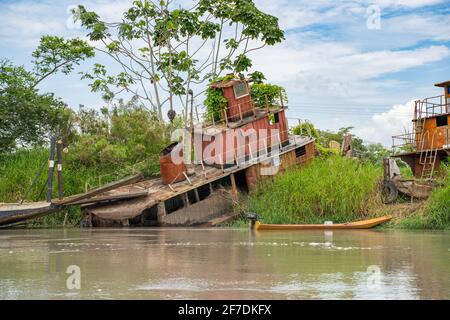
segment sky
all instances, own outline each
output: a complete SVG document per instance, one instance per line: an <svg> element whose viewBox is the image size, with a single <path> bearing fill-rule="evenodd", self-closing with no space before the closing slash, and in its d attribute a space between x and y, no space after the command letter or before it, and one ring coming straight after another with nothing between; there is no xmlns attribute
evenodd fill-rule
<svg viewBox="0 0 450 320"><path fill-rule="evenodd" d="M380 142L389 147L392 136L410 130L414 100L442 94L441 89L434 87L435 83L450 80L450 0L341 0L254 0L258 7L263 11L278 17L281 28L285 31L286 39L283 43L251 53L254 69L264 73L269 82L285 86L289 100L288 120L294 124L298 118L311 121L320 129L336 130L342 127L352 126L354 133L370 143ZM69 37L83 37L86 33L72 22L70 9L79 4L98 12L103 19L117 21L130 4L131 0L45 0L41 1L21 0L16 1L0 0L0 57L9 59L16 64L31 67L31 54L38 44L41 36L47 34ZM58 75L48 79L38 88L44 92L54 92L76 110L80 104L96 108L101 108L104 104L99 94L90 92L87 81L81 81L78 73L68 76ZM98 55L95 61L89 61L80 66L77 71L89 70L93 63L108 61Z"/></svg>

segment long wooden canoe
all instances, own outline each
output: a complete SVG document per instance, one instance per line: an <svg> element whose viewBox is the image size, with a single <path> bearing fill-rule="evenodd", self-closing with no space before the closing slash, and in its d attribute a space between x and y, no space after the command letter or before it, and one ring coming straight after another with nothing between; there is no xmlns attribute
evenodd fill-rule
<svg viewBox="0 0 450 320"><path fill-rule="evenodd" d="M384 216L377 218L371 219L353 222L336 224L263 224L258 221L255 222L254 227L255 230L306 230L310 229L315 230L325 230L348 229L369 229L376 226L388 221L392 219L392 216Z"/></svg>

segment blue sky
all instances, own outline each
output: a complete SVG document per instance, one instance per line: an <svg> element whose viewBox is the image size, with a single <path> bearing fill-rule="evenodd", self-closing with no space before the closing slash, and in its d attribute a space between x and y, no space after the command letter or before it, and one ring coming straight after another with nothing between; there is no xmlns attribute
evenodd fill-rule
<svg viewBox="0 0 450 320"><path fill-rule="evenodd" d="M450 2L443 0L385 0L373 1L351 0L336 1L328 0L302 1L282 0L255 0L262 10L279 17L282 28L286 31L286 41L274 47L265 48L253 55L253 64L256 70L263 71L270 82L286 86L289 98L289 118L310 119L318 128L335 130L344 126L355 126L354 132L370 142L381 142L389 146L391 135L400 133L409 128L412 108L411 100L441 94L440 89L433 87L434 83L450 79ZM99 12L104 19L117 20L129 4L130 0L54 0L34 1L28 0L10 1L0 0L0 56L26 66L30 66L31 54L43 34L54 34L67 37L85 36L83 32L71 23L69 10L73 5L82 4ZM104 104L98 94L90 93L87 82L79 80L77 73L70 76L55 76L41 85L40 90L54 92L75 109L80 104L99 108ZM368 8L374 4L381 10L380 29L367 28ZM82 65L78 71L87 70L94 61ZM107 63L104 57L97 56L97 61Z"/></svg>

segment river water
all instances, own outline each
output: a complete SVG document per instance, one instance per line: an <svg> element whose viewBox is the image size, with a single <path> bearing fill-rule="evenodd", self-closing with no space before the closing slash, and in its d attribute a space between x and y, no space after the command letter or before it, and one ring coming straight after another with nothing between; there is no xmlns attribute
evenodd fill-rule
<svg viewBox="0 0 450 320"><path fill-rule="evenodd" d="M450 232L364 231L305 231L287 232L269 231L252 234L249 230L229 229L125 229L85 230L72 229L68 230L0 230L0 299L230 299L450 299Z"/></svg>

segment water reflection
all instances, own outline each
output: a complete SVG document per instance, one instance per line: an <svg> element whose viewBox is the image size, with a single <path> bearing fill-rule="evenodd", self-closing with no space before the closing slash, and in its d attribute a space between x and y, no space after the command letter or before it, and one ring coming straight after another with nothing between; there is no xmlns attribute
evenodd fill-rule
<svg viewBox="0 0 450 320"><path fill-rule="evenodd" d="M448 271L450 267L450 232L344 231L258 232L252 233L247 230L213 229L122 229L118 230L5 230L0 232L0 299L30 298L49 299L127 299L131 298L146 299L324 299L450 299L450 280ZM80 266L81 274L81 290L68 290L66 284L68 266ZM373 267L380 272L375 277L376 286L367 285L371 274L368 270Z"/></svg>

